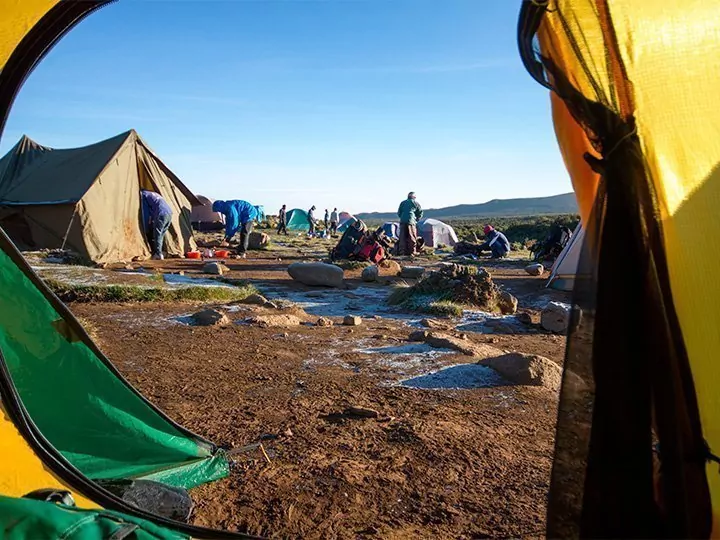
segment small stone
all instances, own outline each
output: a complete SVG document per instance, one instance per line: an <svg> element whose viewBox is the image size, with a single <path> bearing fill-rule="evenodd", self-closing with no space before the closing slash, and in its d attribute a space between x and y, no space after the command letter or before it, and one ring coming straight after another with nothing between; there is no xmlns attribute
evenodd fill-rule
<svg viewBox="0 0 720 540"><path fill-rule="evenodd" d="M300 322L299 318L293 315L259 315L248 319L247 322L264 328L271 327L284 327L299 326Z"/></svg>
<svg viewBox="0 0 720 540"><path fill-rule="evenodd" d="M517 310L518 304L518 300L513 295L506 291L501 291L498 297L497 303L500 310L503 314L514 314Z"/></svg>
<svg viewBox="0 0 720 540"><path fill-rule="evenodd" d="M343 414L346 416L356 417L363 418L379 418L379 412L373 409L366 408L362 407L357 407L353 406L346 409Z"/></svg>
<svg viewBox="0 0 720 540"><path fill-rule="evenodd" d="M183 276L185 275L185 272L182 270L176 272L176 275Z"/></svg>
<svg viewBox="0 0 720 540"><path fill-rule="evenodd" d="M551 332L562 334L567 332L570 321L571 311L571 306L561 302L550 302L543 310L541 314L541 324L544 329Z"/></svg>
<svg viewBox="0 0 720 540"><path fill-rule="evenodd" d="M362 320L361 317L352 315L346 315L343 320L343 325L348 326L358 326L362 324Z"/></svg>
<svg viewBox="0 0 720 540"><path fill-rule="evenodd" d="M202 272L204 273L216 275L223 275L224 271L224 267L221 263L215 262L209 262L204 265Z"/></svg>
<svg viewBox="0 0 720 540"><path fill-rule="evenodd" d="M410 341L417 342L424 342L429 335L429 332L425 330L419 330L413 332L408 336L408 340Z"/></svg>
<svg viewBox="0 0 720 540"><path fill-rule="evenodd" d="M276 304L273 302L268 301L264 306L264 307L272 309L280 309L280 307Z"/></svg>
<svg viewBox="0 0 720 540"><path fill-rule="evenodd" d="M403 266L400 273L400 277L404 278L413 279L418 279L422 277L425 272L425 268L418 266Z"/></svg>
<svg viewBox="0 0 720 540"><path fill-rule="evenodd" d="M191 316L194 325L199 326L216 326L225 325L230 322L227 316L223 313L214 309L207 309L196 313Z"/></svg>
<svg viewBox="0 0 720 540"><path fill-rule="evenodd" d="M353 329L349 329L348 328L347 333L350 334L354 333L354 330Z"/></svg>
<svg viewBox="0 0 720 540"><path fill-rule="evenodd" d="M328 327L333 326L333 321L329 319L324 317L321 317L317 320L316 325L322 327Z"/></svg>
<svg viewBox="0 0 720 540"><path fill-rule="evenodd" d="M389 337L383 334L377 334L372 336L373 339L385 341Z"/></svg>
<svg viewBox="0 0 720 540"><path fill-rule="evenodd" d="M400 264L392 260L386 259L378 264L378 266L382 275L397 276L401 272L401 268Z"/></svg>
<svg viewBox="0 0 720 540"><path fill-rule="evenodd" d="M256 305L263 306L267 304L268 300L263 296L259 294L251 294L242 301L243 304Z"/></svg>
<svg viewBox="0 0 720 540"><path fill-rule="evenodd" d="M516 314L516 317L518 321L522 324L527 325L532 325L532 318L530 314L526 312L521 312Z"/></svg>
<svg viewBox="0 0 720 540"><path fill-rule="evenodd" d="M133 265L129 264L128 264L124 266L124 269L130 271L134 271L135 269Z"/></svg>
<svg viewBox="0 0 720 540"><path fill-rule="evenodd" d="M536 264L531 264L525 267L525 271L530 275L535 276L541 276L544 272L545 270L543 265L538 263L534 263Z"/></svg>
<svg viewBox="0 0 720 540"><path fill-rule="evenodd" d="M344 274L342 269L335 265L318 262L308 263L298 262L290 265L287 270L290 276L295 280L306 285L313 286L340 287L344 286Z"/></svg>
<svg viewBox="0 0 720 540"><path fill-rule="evenodd" d="M373 282L377 281L379 274L379 268L374 265L366 267L362 270L361 277L362 281L367 282Z"/></svg>
<svg viewBox="0 0 720 540"><path fill-rule="evenodd" d="M290 438L294 436L294 435L293 431L289 428L283 432L283 436Z"/></svg>

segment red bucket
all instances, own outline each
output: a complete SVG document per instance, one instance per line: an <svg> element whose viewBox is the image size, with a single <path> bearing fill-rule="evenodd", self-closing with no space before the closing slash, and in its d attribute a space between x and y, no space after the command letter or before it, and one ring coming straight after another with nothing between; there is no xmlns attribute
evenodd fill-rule
<svg viewBox="0 0 720 540"><path fill-rule="evenodd" d="M215 251L215 256L216 258L225 259L229 257L230 252L227 250L219 250Z"/></svg>
<svg viewBox="0 0 720 540"><path fill-rule="evenodd" d="M187 253L186 254L186 258L191 259L201 259L201 253L198 251L192 251Z"/></svg>

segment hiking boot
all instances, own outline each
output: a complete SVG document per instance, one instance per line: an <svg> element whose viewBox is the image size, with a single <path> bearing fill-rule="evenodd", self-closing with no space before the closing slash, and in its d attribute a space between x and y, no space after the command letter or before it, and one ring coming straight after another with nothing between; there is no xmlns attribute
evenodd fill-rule
<svg viewBox="0 0 720 540"><path fill-rule="evenodd" d="M151 257L152 260L164 260L164 256L161 254L157 255L157 254Z"/></svg>
<svg viewBox="0 0 720 540"><path fill-rule="evenodd" d="M240 252L239 257L242 259L246 259L246 253L241 253Z"/></svg>

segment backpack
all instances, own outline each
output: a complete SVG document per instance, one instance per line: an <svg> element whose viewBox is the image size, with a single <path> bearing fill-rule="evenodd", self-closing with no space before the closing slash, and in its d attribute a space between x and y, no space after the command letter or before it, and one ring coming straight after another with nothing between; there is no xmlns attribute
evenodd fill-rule
<svg viewBox="0 0 720 540"><path fill-rule="evenodd" d="M385 259L385 250L377 241L369 240L363 244L355 255L355 259L362 261L369 261L376 264Z"/></svg>

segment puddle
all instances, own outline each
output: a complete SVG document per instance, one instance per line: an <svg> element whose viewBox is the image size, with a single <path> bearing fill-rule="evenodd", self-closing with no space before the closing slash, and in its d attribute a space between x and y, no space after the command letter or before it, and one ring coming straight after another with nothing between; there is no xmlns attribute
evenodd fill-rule
<svg viewBox="0 0 720 540"><path fill-rule="evenodd" d="M403 387L428 390L485 388L508 385L508 383L493 370L485 366L474 364L460 364L446 367L434 372L401 381L399 385Z"/></svg>
<svg viewBox="0 0 720 540"><path fill-rule="evenodd" d="M237 288L234 286L217 280L206 278L199 278L176 274L169 274L163 274L164 281L167 285L180 287L187 286L216 287L229 288Z"/></svg>

